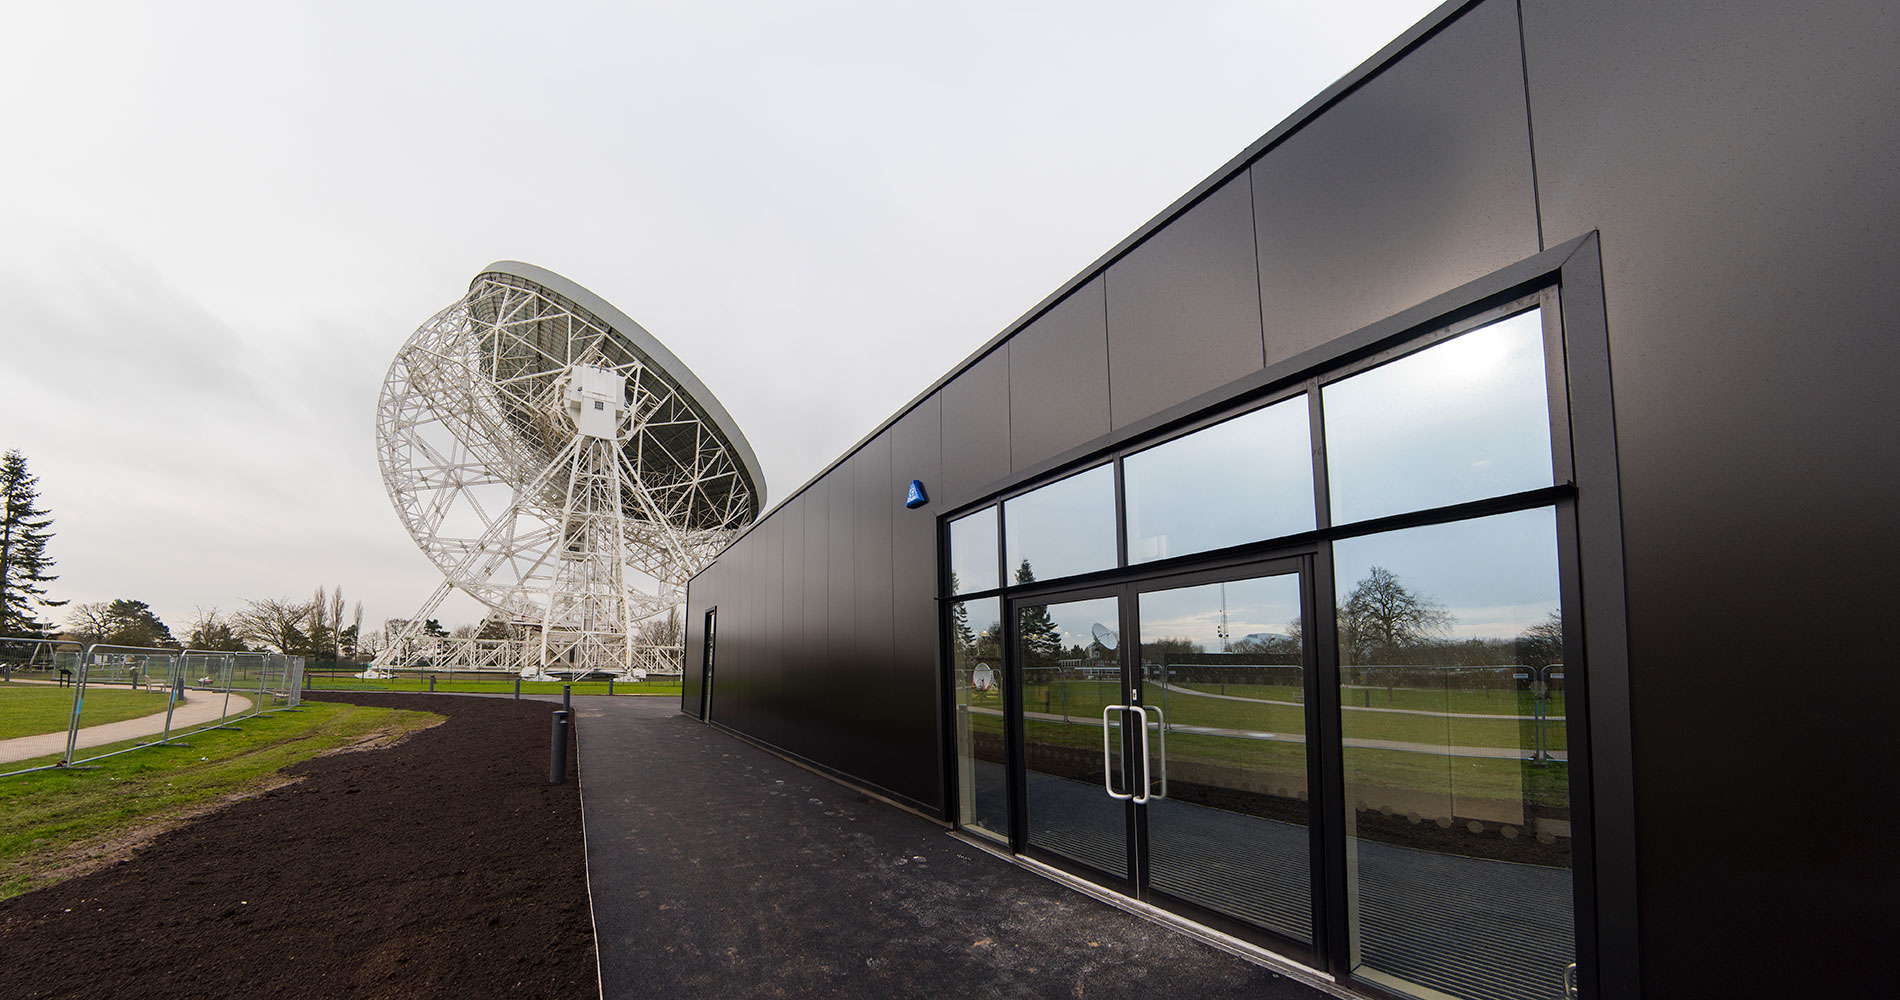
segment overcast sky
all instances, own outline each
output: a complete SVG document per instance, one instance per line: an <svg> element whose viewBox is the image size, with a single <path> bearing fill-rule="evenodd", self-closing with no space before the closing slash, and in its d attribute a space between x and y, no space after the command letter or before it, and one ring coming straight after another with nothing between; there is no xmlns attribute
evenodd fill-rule
<svg viewBox="0 0 1900 1000"><path fill-rule="evenodd" d="M774 502L786 496L917 392L1288 114L1431 10L1433 2L802 4L171 3L7 3L0 51L0 447L24 451L55 521L56 597L82 602L136 597L180 630L196 609L341 585L374 622L409 614L441 579L400 525L381 483L374 449L374 402L394 350L491 260L523 259L567 275L620 307L666 343L721 399L758 451ZM444 608L445 625L478 619L480 607L464 597Z"/></svg>

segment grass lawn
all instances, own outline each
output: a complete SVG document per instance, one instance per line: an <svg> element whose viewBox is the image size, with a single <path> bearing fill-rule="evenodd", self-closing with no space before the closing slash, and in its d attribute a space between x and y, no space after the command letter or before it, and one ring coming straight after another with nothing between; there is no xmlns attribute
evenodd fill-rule
<svg viewBox="0 0 1900 1000"><path fill-rule="evenodd" d="M0 830L0 900L82 872L89 863L103 863L183 819L228 797L266 788L279 770L378 732L402 733L432 724L441 717L421 712L308 701L299 711L260 716L244 721L242 731L210 730L190 736L191 747L152 747L98 761L93 769L55 769L0 779L0 814L7 818ZM4 765L9 770L57 762L55 756ZM103 753L134 745L130 742L97 749Z"/></svg>
<svg viewBox="0 0 1900 1000"><path fill-rule="evenodd" d="M1535 746L1534 701L1528 693L1399 689L1391 694L1379 688L1370 697L1372 709L1394 708L1445 715L1408 714L1403 711L1366 711L1358 697L1341 712L1344 735L1350 739L1382 740L1453 746L1524 748ZM1143 703L1163 710L1170 725L1299 734L1306 731L1301 691L1289 686L1228 684L1223 698L1220 684L1163 685L1144 682ZM1058 714L1099 723L1103 706L1120 701L1118 682L1069 679L1052 685L1026 685L1023 694L1027 711ZM1546 727L1547 749L1566 749L1563 722L1554 720ZM1001 709L1000 692L963 694L972 705ZM1554 698L1548 710L1552 716L1562 716L1562 696Z"/></svg>
<svg viewBox="0 0 1900 1000"><path fill-rule="evenodd" d="M1559 807L1568 805L1568 768L1563 762L1536 764L1514 759L1465 757L1349 746L1343 752L1347 780L1353 785L1434 794L1454 789L1460 795L1524 801ZM1527 748L1533 745L1534 723L1518 720L1413 715L1385 712L1344 711L1342 722L1347 738L1405 741L1439 745ZM1029 712L1067 713L1071 721L1026 718L1025 738L1034 743L1100 752L1102 707L1119 701L1119 684L1109 681L1068 680L1052 686L1027 685L1022 693ZM1307 748L1303 743L1176 731L1167 734L1167 751L1170 761L1228 766L1275 773L1305 774ZM1303 707L1197 696L1170 690L1165 709L1170 725L1300 734L1305 732ZM1435 692L1400 701L1406 708L1477 714L1530 714L1529 698L1500 693L1494 700L1481 691ZM964 691L957 698L972 707L967 724L975 731L999 737L1003 731L1001 692ZM1229 684L1228 695L1272 701L1295 702L1299 693L1292 688L1260 686L1258 690ZM1553 749L1564 748L1562 721L1548 725L1547 736ZM1147 683L1143 700L1153 708L1163 705L1159 684ZM1374 707L1382 707L1383 689L1373 696ZM1218 685L1195 686L1217 694Z"/></svg>
<svg viewBox="0 0 1900 1000"><path fill-rule="evenodd" d="M0 740L67 730L73 697L73 689L29 684L0 684ZM165 711L168 698L166 693L89 686L85 695L81 725L90 726L120 721ZM12 770L12 766L0 766L0 770Z"/></svg>
<svg viewBox="0 0 1900 1000"><path fill-rule="evenodd" d="M426 692L430 690L430 674L404 675L388 680L365 680L345 675L333 678L309 674L309 690ZM445 671L435 675L435 692L510 694L514 692L514 680L511 676L491 674L475 677L462 673L452 675ZM616 682L612 686L614 695L669 695L677 697L683 692L679 681ZM560 695L565 682L522 681L521 694ZM607 681L572 682L573 695L606 695L610 686Z"/></svg>

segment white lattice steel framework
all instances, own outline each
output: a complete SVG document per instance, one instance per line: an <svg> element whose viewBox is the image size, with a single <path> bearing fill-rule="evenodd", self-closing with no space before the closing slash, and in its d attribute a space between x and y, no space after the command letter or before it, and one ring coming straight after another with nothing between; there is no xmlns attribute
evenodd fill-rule
<svg viewBox="0 0 1900 1000"><path fill-rule="evenodd" d="M552 272L519 262L499 262L475 277L466 295L428 320L400 349L382 386L377 423L380 464L387 489L404 525L445 580L377 657L374 667L386 671L452 659L459 670L673 672L680 667L678 616L687 580L761 511L765 492L756 459L731 418L691 372L645 330L590 292ZM492 608L483 640L434 641L422 629L454 587Z"/></svg>

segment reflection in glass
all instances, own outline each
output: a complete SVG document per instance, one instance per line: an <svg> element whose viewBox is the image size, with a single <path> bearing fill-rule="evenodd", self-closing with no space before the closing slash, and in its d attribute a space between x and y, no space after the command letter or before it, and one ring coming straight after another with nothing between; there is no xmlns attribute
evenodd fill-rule
<svg viewBox="0 0 1900 1000"><path fill-rule="evenodd" d="M996 507L988 507L950 522L951 595L996 590L999 586L997 560L999 545Z"/></svg>
<svg viewBox="0 0 1900 1000"><path fill-rule="evenodd" d="M1334 544L1345 794L1348 805L1348 907L1353 975L1420 997L1523 998L1563 996L1564 967L1575 960L1572 922L1570 812L1563 689L1562 624L1554 511L1546 508L1354 538Z"/></svg>
<svg viewBox="0 0 1900 1000"><path fill-rule="evenodd" d="M1008 814L1002 684L1002 626L999 599L992 597L951 604L951 621L959 815L963 828L1007 842Z"/></svg>
<svg viewBox="0 0 1900 1000"><path fill-rule="evenodd" d="M1302 624L1298 575L1283 575L1140 594L1139 600L1144 704L1161 712L1149 748L1161 756L1154 774L1166 773L1165 790L1156 782L1147 811L1149 885L1166 893L1309 944L1312 925Z"/></svg>
<svg viewBox="0 0 1900 1000"><path fill-rule="evenodd" d="M1102 599L1018 607L1018 652L1021 663L1027 836L1030 843L1122 878L1129 877L1124 805L1104 789L1103 708L1121 702L1121 675L1116 647L1119 616L1117 599ZM1121 779L1121 712L1110 712L1111 771L1116 792L1127 792Z"/></svg>
<svg viewBox="0 0 1900 1000"><path fill-rule="evenodd" d="M1124 460L1130 563L1139 563L1311 530L1315 525L1311 439L1306 396L1301 395L1150 448Z"/></svg>
<svg viewBox="0 0 1900 1000"><path fill-rule="evenodd" d="M1009 570L1013 584L1047 580L1115 567L1117 563L1113 466L1103 465L1046 485L1004 503Z"/></svg>
<svg viewBox="0 0 1900 1000"><path fill-rule="evenodd" d="M1533 310L1466 333L1323 387L1324 431L1332 520L1338 525L1552 485L1552 464L1540 310Z"/></svg>

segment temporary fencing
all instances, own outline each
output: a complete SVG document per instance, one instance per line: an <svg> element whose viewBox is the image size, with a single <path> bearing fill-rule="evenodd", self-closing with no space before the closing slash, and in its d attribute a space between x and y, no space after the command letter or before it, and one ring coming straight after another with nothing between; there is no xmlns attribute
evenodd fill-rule
<svg viewBox="0 0 1900 1000"><path fill-rule="evenodd" d="M64 752L59 762L5 773L9 775L50 768L73 767L106 757L154 746L171 745L192 734L218 728L235 728L235 722L265 714L298 709L305 665L304 657L270 653L175 650L94 644L81 651L58 651L40 672L44 679L71 686L72 694ZM165 693L165 720L156 740L82 757L81 733L85 726L86 693L93 686ZM179 709L184 705L216 704L218 714L212 718L197 710L183 715ZM32 671L19 671L16 676L29 677Z"/></svg>

